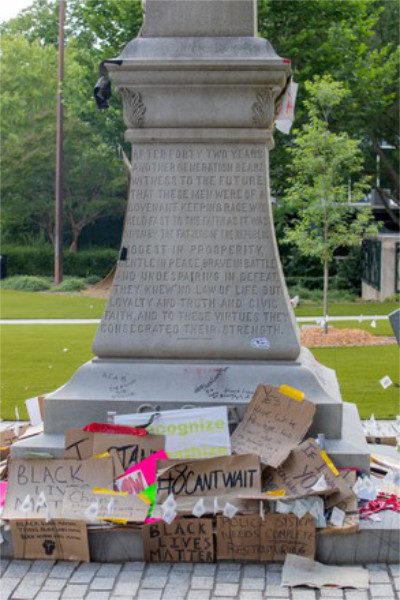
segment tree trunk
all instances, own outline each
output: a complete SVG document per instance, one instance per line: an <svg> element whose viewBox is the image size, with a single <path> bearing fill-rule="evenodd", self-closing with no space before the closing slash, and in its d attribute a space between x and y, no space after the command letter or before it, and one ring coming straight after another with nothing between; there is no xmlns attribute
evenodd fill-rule
<svg viewBox="0 0 400 600"><path fill-rule="evenodd" d="M78 251L78 241L80 236L81 230L82 229L76 229L76 228L72 230L72 233L73 237L69 247L69 251L75 253Z"/></svg>
<svg viewBox="0 0 400 600"><path fill-rule="evenodd" d="M328 292L329 270L328 260L326 257L324 260L324 273L323 296L323 305L324 333L327 334L328 332Z"/></svg>

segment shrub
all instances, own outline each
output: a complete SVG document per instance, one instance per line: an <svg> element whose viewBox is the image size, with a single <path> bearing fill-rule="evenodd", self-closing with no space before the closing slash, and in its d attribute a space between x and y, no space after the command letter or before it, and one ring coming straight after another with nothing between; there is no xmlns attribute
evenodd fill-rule
<svg viewBox="0 0 400 600"><path fill-rule="evenodd" d="M22 291L34 291L32 292L48 290L50 287L50 282L46 278L33 276L23 276L19 276L9 277L1 282L1 288L4 289Z"/></svg>
<svg viewBox="0 0 400 600"><path fill-rule="evenodd" d="M394 294L396 295L389 296L384 299L384 302L400 302L400 294Z"/></svg>
<svg viewBox="0 0 400 600"><path fill-rule="evenodd" d="M69 292L80 291L85 288L87 284L85 280L81 278L67 278L56 286L52 287L52 291Z"/></svg>
<svg viewBox="0 0 400 600"><path fill-rule="evenodd" d="M349 290L358 295L361 295L362 258L361 247L355 247L350 249L347 256L338 262L337 273L334 284L336 288L343 290Z"/></svg>
<svg viewBox="0 0 400 600"><path fill-rule="evenodd" d="M54 258L53 249L50 245L34 246L10 246L6 245L2 247L2 254L7 256L7 271L9 276L20 275L44 276L52 277L54 270ZM64 251L64 275L74 277L85 278L94 275L101 279L107 275L114 265L118 258L118 251L113 249L105 248L90 248L92 249L83 250L76 253L72 253L67 250Z"/></svg>
<svg viewBox="0 0 400 600"><path fill-rule="evenodd" d="M291 298L299 296L300 300L300 304L305 302L322 305L323 297L323 291L320 289L309 289L298 285L298 286L289 286L289 294ZM345 290L331 289L328 293L328 300L331 302L351 302L355 300L355 295L351 291Z"/></svg>
<svg viewBox="0 0 400 600"><path fill-rule="evenodd" d="M86 278L86 283L89 285L94 285L101 281L101 277L100 277L96 275L91 275L87 277Z"/></svg>

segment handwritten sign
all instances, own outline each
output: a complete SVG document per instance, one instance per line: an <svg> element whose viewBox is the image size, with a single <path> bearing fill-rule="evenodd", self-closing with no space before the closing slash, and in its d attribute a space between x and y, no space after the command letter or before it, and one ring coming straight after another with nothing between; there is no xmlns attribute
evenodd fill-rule
<svg viewBox="0 0 400 600"><path fill-rule="evenodd" d="M223 406L167 411L157 413L138 413L127 415L119 415L115 417L115 423L129 425L142 425L155 415L154 421L146 429L151 433L166 436L165 450L170 458L182 459L195 458L208 458L227 455L231 455L231 446L228 421L227 407Z"/></svg>
<svg viewBox="0 0 400 600"><path fill-rule="evenodd" d="M339 474L327 455L313 439L309 438L291 452L287 460L276 469L267 467L263 473L266 489L270 491L279 490L284 490L286 496L303 497L315 493L314 488L323 475L325 489L318 489L318 495L328 495L338 491L337 499L338 503L342 498L352 495L348 485Z"/></svg>
<svg viewBox="0 0 400 600"><path fill-rule="evenodd" d="M258 516L236 516L232 519L222 516L217 516L217 560L229 560L275 562L280 562L284 560L287 553L297 554L303 556L314 557L316 545L316 531L314 518L308 515L299 520L294 514L267 514L264 521Z"/></svg>
<svg viewBox="0 0 400 600"><path fill-rule="evenodd" d="M149 506L136 496L129 496L127 492L115 492L112 490L98 490L86 485L79 486L67 486L62 505L62 518L69 519L94 520L87 517L87 511L89 507L96 506L96 520L103 521L143 523L146 518Z"/></svg>
<svg viewBox="0 0 400 600"><path fill-rule="evenodd" d="M164 448L165 442L164 436L158 435L139 436L88 432L75 428L70 428L66 430L65 452L65 458L72 458L81 460L102 454L106 452L115 451L122 465L124 471L131 465L139 462L156 452Z"/></svg>
<svg viewBox="0 0 400 600"><path fill-rule="evenodd" d="M89 562L90 558L86 523L78 521L53 520L47 523L43 520L34 519L24 520L11 520L11 531L13 546L14 558L23 559L40 559L82 561Z"/></svg>
<svg viewBox="0 0 400 600"><path fill-rule="evenodd" d="M296 400L282 393L275 387L267 385L259 385L251 401L247 406L243 419L234 432L231 439L233 452L237 454L251 453L259 455L262 463L276 468L286 460L291 450L301 442L309 429L315 412L315 405L307 400Z"/></svg>
<svg viewBox="0 0 400 600"><path fill-rule="evenodd" d="M118 490L125 491L131 494L139 494L156 482L156 478L157 460L167 460L168 458L167 454L162 449L158 452L153 454L139 463L130 467L124 474L117 478L115 484Z"/></svg>
<svg viewBox="0 0 400 600"><path fill-rule="evenodd" d="M194 519L183 519L175 520L169 525L162 521L152 523L144 525L143 530L144 554L146 562L213 562L214 558L214 548L213 543L212 520L192 518Z"/></svg>
<svg viewBox="0 0 400 600"><path fill-rule="evenodd" d="M61 517L61 510L63 498L66 488L71 485L81 485L87 483L92 486L97 486L109 488L113 488L113 464L110 458L92 459L82 461L58 459L14 459L10 461L9 470L9 482L3 515L3 519L17 519L22 517L26 519L45 518L50 513L51 518Z"/></svg>
<svg viewBox="0 0 400 600"><path fill-rule="evenodd" d="M170 493L177 497L184 496L217 496L221 494L232 496L261 492L260 462L259 457L252 455L239 455L241 456L218 457L213 459L181 462L173 461L162 461L158 462L157 493L157 503L163 503Z"/></svg>

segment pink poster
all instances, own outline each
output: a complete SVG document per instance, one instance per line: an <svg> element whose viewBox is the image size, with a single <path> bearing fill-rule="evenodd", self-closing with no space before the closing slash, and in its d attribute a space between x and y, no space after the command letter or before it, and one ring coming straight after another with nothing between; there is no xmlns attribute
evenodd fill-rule
<svg viewBox="0 0 400 600"><path fill-rule="evenodd" d="M164 450L160 450L142 461L128 468L125 473L116 480L116 488L121 491L126 491L130 494L138 494L144 491L148 487L152 485L156 482L156 466L157 460L167 460L168 456Z"/></svg>

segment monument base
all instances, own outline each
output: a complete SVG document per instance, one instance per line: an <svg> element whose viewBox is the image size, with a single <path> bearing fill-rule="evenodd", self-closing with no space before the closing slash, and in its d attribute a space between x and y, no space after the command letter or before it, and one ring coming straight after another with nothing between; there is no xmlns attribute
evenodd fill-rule
<svg viewBox="0 0 400 600"><path fill-rule="evenodd" d="M82 427L91 422L105 422L109 411L124 414L200 406L205 407L223 404L229 406L229 418L232 428L239 422L256 388L260 383L275 385L286 384L306 392L307 398L316 403L316 411L309 435L315 437L320 433L324 433L328 452L337 466L356 467L364 471L369 471L369 455L356 407L342 401L335 372L318 363L308 349L303 348L297 361L223 361L201 361L94 359L78 369L69 382L44 398L44 434L12 445L12 457L21 457L28 451L46 451L57 457L63 456L65 430L69 427Z"/></svg>
<svg viewBox="0 0 400 600"><path fill-rule="evenodd" d="M398 564L400 515L390 511L383 511L380 515L380 522L373 522L369 520L360 522L360 532L351 535L345 534L324 535L317 532L317 539L316 560L325 564L338 565L349 565L379 563ZM142 534L141 527L135 526L116 527L110 530L90 526L88 532L91 560L95 562L127 562L144 560ZM2 555L3 559L13 558L13 549L10 531L4 531L3 536Z"/></svg>
<svg viewBox="0 0 400 600"><path fill-rule="evenodd" d="M118 414L176 409L182 407L228 405L231 425L238 424L247 405L259 384L281 385L286 384L305 392L307 398L316 404L316 412L309 434L315 436L323 432L328 439L341 438L343 410L341 395L335 372L318 363L309 350L303 347L298 359L293 361L251 361L237 360L233 361L201 360L94 359L81 366L64 386L44 398L45 433L64 433L67 427L80 427L94 421L106 421L108 411L114 411Z"/></svg>
<svg viewBox="0 0 400 600"><path fill-rule="evenodd" d="M341 467L355 468L362 471L369 473L370 465L370 456L356 406L350 403L343 403L343 427L339 438L326 440L326 450L336 466ZM63 458L65 450L65 433L43 433L43 434L17 442L12 446L11 453L12 458L23 458L27 453L34 452L44 452L49 453L55 458Z"/></svg>

